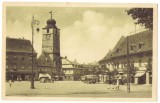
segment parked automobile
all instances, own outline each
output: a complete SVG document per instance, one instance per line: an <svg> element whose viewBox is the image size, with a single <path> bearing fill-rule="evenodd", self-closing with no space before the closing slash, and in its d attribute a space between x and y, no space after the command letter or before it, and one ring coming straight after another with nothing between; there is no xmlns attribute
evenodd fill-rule
<svg viewBox="0 0 160 103"><path fill-rule="evenodd" d="M90 83L96 84L94 83L98 82L99 77L96 75L85 75L81 77L81 80L85 83L92 84Z"/></svg>
<svg viewBox="0 0 160 103"><path fill-rule="evenodd" d="M52 80L50 75L46 73L47 74L39 74L39 78L40 82L41 83L54 82L54 80Z"/></svg>

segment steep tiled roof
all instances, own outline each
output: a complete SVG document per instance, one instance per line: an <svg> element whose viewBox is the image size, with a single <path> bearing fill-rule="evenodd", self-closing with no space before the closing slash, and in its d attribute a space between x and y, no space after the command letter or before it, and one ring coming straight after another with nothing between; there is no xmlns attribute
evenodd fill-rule
<svg viewBox="0 0 160 103"><path fill-rule="evenodd" d="M6 52L15 52L28 53L32 53L32 45L30 41L29 40L21 39L10 38L6 38ZM34 49L33 48L33 53L36 53Z"/></svg>
<svg viewBox="0 0 160 103"><path fill-rule="evenodd" d="M52 63L53 64L51 59L49 55L50 54L45 53L43 50L41 54L38 58L37 61L37 65L40 66L47 66L52 67Z"/></svg>
<svg viewBox="0 0 160 103"><path fill-rule="evenodd" d="M152 49L152 43L153 31L149 30L146 30L148 31L144 31L130 36L128 36L128 38L129 54L133 54L147 51L151 51ZM106 61L104 60L109 60L109 59L114 57L123 56L127 54L127 37L123 38L123 39L121 38L112 51L108 52L106 56L101 60L98 62ZM139 46L142 46L140 50ZM132 47L132 51L131 49Z"/></svg>
<svg viewBox="0 0 160 103"><path fill-rule="evenodd" d="M81 65L79 63L75 61L71 61L64 57L61 58L62 63L62 67L63 69L68 68L76 68L74 67Z"/></svg>
<svg viewBox="0 0 160 103"><path fill-rule="evenodd" d="M123 41L124 43L125 38L126 37L122 36L113 49L114 50L109 50L109 51L105 57L101 60L99 61L107 60L111 58L111 54L115 51L116 51L117 47L118 49L119 47L120 46Z"/></svg>

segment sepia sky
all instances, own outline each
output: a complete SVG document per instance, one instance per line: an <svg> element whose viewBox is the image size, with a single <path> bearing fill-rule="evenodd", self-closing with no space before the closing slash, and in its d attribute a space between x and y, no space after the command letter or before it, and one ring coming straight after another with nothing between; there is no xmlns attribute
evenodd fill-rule
<svg viewBox="0 0 160 103"><path fill-rule="evenodd" d="M41 54L42 48L42 28L46 26L46 22L50 17L49 11L53 11L53 17L56 21L57 23L57 27L62 30L60 30L60 40L61 56L67 56L69 60L77 60L77 62L82 63L88 63L98 61L104 57L110 49L112 49L123 34L124 36L129 35L130 32L134 32L135 28L133 19L124 11L128 9L129 8L110 8L104 7L94 8L90 8L84 7L86 8L71 7L73 8L67 7L68 8L62 7L7 7L6 16L6 34L8 37L19 38L23 38L31 40L32 31L31 26L32 15L34 14L34 18L40 21L40 25L38 27L40 28L40 32L38 33L35 32L34 39L34 47L39 56ZM137 30L138 29L142 28L138 25L137 26Z"/></svg>

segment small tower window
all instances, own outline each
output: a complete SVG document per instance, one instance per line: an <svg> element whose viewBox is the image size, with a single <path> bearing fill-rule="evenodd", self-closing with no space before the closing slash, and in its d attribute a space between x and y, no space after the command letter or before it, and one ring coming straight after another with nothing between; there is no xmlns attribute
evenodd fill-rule
<svg viewBox="0 0 160 103"><path fill-rule="evenodd" d="M49 28L47 28L47 33L49 33Z"/></svg>

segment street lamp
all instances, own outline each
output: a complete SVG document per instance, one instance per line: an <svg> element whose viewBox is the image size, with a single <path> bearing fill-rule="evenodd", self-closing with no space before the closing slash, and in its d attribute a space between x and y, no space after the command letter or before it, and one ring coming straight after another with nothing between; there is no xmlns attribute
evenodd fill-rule
<svg viewBox="0 0 160 103"><path fill-rule="evenodd" d="M33 15L31 23L32 33L32 70L31 83L31 89L35 89L34 84L34 79L33 66L33 41L34 31L34 27L35 25L39 25L41 23L39 21L34 19L34 15ZM38 31L36 32L39 32L39 28L35 29Z"/></svg>
<svg viewBox="0 0 160 103"><path fill-rule="evenodd" d="M127 92L130 93L130 74L129 71L130 73L130 69L129 56L129 36L127 36Z"/></svg>

